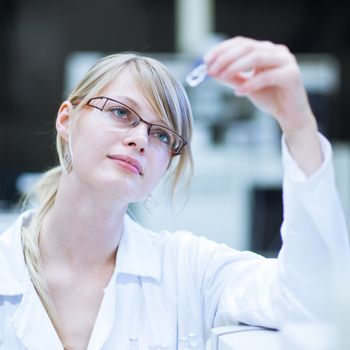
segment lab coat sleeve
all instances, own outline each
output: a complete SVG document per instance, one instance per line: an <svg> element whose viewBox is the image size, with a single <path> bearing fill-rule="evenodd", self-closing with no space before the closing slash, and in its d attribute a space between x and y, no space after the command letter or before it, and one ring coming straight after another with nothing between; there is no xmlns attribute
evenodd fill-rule
<svg viewBox="0 0 350 350"><path fill-rule="evenodd" d="M267 259L251 252L238 252L224 245L219 245L211 250L210 256L207 260L202 286L203 308L208 328L226 324L241 323L279 328L286 322L298 322L308 320L326 320L330 317L334 303L334 283L338 281L341 270L348 269L350 260L348 236L346 225L336 187L332 161L332 152L330 144L323 136L319 135L323 150L324 160L322 165L314 174L307 178L290 155L283 139L282 148L284 170L283 189L283 198L284 216L281 231L283 245L277 259Z"/></svg>

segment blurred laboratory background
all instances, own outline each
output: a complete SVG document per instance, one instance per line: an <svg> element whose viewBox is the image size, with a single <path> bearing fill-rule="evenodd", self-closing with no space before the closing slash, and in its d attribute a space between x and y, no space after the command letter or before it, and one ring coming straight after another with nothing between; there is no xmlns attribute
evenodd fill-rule
<svg viewBox="0 0 350 350"><path fill-rule="evenodd" d="M0 9L0 231L5 230L19 213L18 202L20 195L30 187L42 172L57 164L55 149L54 121L60 103L80 77L96 59L106 54L129 50L140 52L159 59L183 82L186 75L197 63L205 51L215 43L229 37L240 35L286 44L299 60L311 103L321 130L333 143L337 182L346 215L350 218L350 29L348 22L348 12L336 2L324 1L296 0L287 2L250 0L239 1L225 0L103 0L97 1L1 0ZM135 217L149 227L158 230L186 229L239 249L250 249L270 256L276 254L280 246L279 229L282 220L280 132L273 119L255 109L246 99L235 97L231 89L208 78L199 87L186 87L194 110L195 130L193 145L195 164L195 174L185 207L186 195L179 193L176 203L169 203L166 181L158 187L153 196L159 204L151 214L140 204L132 207Z"/></svg>

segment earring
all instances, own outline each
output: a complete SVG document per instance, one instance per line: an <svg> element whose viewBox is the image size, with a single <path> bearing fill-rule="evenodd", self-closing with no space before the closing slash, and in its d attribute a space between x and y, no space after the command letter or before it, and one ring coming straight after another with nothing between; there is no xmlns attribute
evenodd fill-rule
<svg viewBox="0 0 350 350"><path fill-rule="evenodd" d="M157 200L150 194L149 194L147 198L144 200L143 204L144 208L148 211L149 214L152 214L158 206L159 204Z"/></svg>
<svg viewBox="0 0 350 350"><path fill-rule="evenodd" d="M69 148L70 147L65 147L64 150L63 159L64 167L66 174L69 174L72 169L72 159L71 154Z"/></svg>

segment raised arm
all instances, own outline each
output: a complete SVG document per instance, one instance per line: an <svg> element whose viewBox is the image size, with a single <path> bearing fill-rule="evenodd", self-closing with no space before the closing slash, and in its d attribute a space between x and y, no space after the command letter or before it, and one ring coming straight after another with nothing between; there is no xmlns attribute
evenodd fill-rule
<svg viewBox="0 0 350 350"><path fill-rule="evenodd" d="M293 157L306 175L310 175L318 169L322 162L322 155L317 134L317 124L310 107L297 62L287 47L283 45L278 45L265 41L259 41L248 38L237 37L224 41L213 48L205 56L209 75L233 86L236 94L240 96L246 96L260 109L274 117L280 125L290 152Z"/></svg>
<svg viewBox="0 0 350 350"><path fill-rule="evenodd" d="M333 283L339 281L339 271L349 268L350 257L348 235L343 211L337 191L332 163L332 150L328 141L318 133L316 120L311 110L296 59L285 46L240 37L236 37L219 44L209 51L204 58L207 64L209 75L219 80L232 85L236 94L247 97L260 109L273 116L279 124L284 134L283 145L283 158L284 170L283 193L284 218L281 230L283 245L277 259L263 259L244 253L243 257L227 251L214 254L207 266L204 290L206 294L207 310L211 310L215 321L221 317L230 322L235 321L275 327L280 327L284 322L314 320L328 320L332 312L335 291ZM222 294L217 292L221 285Z"/></svg>

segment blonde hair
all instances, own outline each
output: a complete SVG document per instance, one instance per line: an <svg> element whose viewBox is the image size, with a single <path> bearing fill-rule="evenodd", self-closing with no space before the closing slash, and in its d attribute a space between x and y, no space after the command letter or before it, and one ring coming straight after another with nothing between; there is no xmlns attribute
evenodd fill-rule
<svg viewBox="0 0 350 350"><path fill-rule="evenodd" d="M74 106L72 117L73 122L72 129L76 121L75 114L82 109L91 98L95 97L117 78L118 74L127 69L139 90L143 93L145 97L157 114L161 116L168 125L188 142L182 153L172 165L170 172L172 180L171 187L171 197L173 197L183 174L186 174L183 184L187 188L191 181L193 169L193 163L190 145L192 134L192 114L187 95L183 87L168 71L160 62L149 57L140 56L134 53L123 53L103 57L95 63L67 98ZM69 145L57 133L56 145L60 165L46 172L35 187L35 193L38 200L38 208L33 217L30 227L22 229L22 241L25 260L33 283L57 331L58 327L55 309L49 294L44 276L39 245L39 238L44 219L54 203L58 189L61 176L64 166L64 152Z"/></svg>

